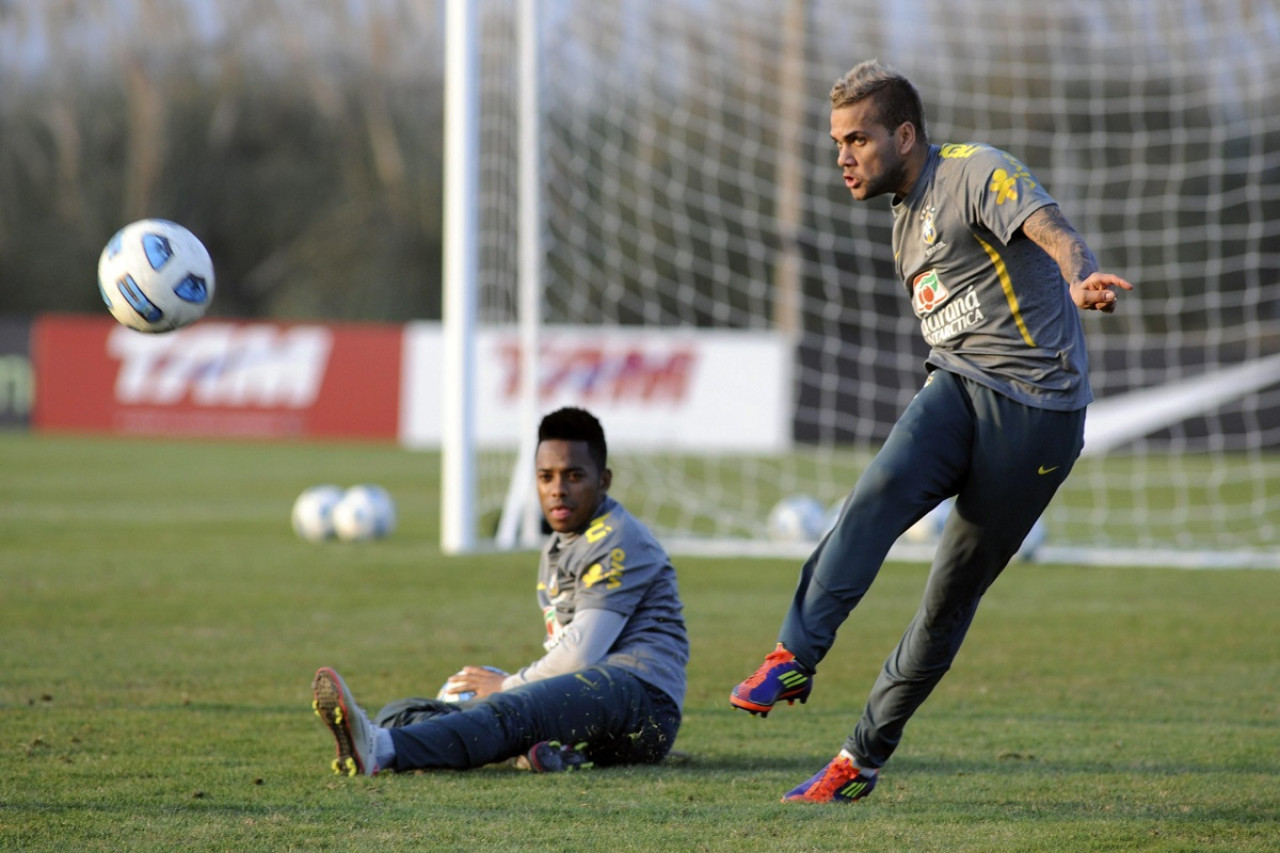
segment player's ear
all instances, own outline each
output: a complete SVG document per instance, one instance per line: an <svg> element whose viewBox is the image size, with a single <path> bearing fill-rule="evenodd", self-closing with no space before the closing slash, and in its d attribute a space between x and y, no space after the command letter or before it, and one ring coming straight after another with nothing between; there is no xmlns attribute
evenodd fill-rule
<svg viewBox="0 0 1280 853"><path fill-rule="evenodd" d="M606 467L601 471L601 489L602 493L606 493L611 485L612 476L612 472L610 468Z"/></svg>
<svg viewBox="0 0 1280 853"><path fill-rule="evenodd" d="M894 134L898 149L900 155L905 155L911 151L915 144L917 137L917 132L914 123L907 121L899 125L895 131Z"/></svg>

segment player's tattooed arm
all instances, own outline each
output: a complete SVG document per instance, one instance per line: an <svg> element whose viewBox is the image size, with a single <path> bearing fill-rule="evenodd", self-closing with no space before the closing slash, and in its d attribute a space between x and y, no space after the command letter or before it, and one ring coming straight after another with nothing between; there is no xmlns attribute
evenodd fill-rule
<svg viewBox="0 0 1280 853"><path fill-rule="evenodd" d="M1083 239L1075 230L1057 205L1050 204L1035 211L1026 219L1022 227L1024 234L1043 249L1058 265L1067 281L1073 283L1083 280L1098 269L1096 258Z"/></svg>
<svg viewBox="0 0 1280 853"><path fill-rule="evenodd" d="M1130 290L1133 286L1124 279L1113 274L1099 272L1096 258L1083 239L1075 230L1057 205L1048 205L1033 212L1023 223L1022 230L1025 235L1044 250L1057 264L1069 286L1073 301L1080 309L1113 312L1116 305L1116 288Z"/></svg>

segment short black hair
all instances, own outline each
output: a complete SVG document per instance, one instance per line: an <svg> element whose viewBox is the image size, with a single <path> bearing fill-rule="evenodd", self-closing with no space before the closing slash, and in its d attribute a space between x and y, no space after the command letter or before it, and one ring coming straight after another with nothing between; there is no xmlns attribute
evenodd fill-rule
<svg viewBox="0 0 1280 853"><path fill-rule="evenodd" d="M546 415L540 423L538 433L538 443L548 440L578 441L587 443L589 455L601 472L607 467L607 445L603 429L596 417L584 409L573 407L564 407Z"/></svg>

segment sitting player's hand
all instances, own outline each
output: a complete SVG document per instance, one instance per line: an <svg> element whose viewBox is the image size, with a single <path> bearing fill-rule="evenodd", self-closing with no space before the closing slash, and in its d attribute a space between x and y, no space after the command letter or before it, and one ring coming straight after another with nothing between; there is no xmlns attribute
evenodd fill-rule
<svg viewBox="0 0 1280 853"><path fill-rule="evenodd" d="M494 667L478 666L468 666L464 667L448 679L446 683L450 693L459 694L466 694L473 693L475 698L479 699L501 691L503 680L508 674Z"/></svg>

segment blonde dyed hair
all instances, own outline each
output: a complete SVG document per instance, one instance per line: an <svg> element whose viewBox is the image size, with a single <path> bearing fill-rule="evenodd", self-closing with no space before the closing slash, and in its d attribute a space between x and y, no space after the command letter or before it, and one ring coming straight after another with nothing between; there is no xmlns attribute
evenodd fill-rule
<svg viewBox="0 0 1280 853"><path fill-rule="evenodd" d="M856 65L834 83L830 91L831 106L833 110L849 106L867 99L873 99L876 106L876 120L891 132L904 123L911 122L916 130L918 139L924 144L928 143L922 101L915 87L905 76L875 58Z"/></svg>

